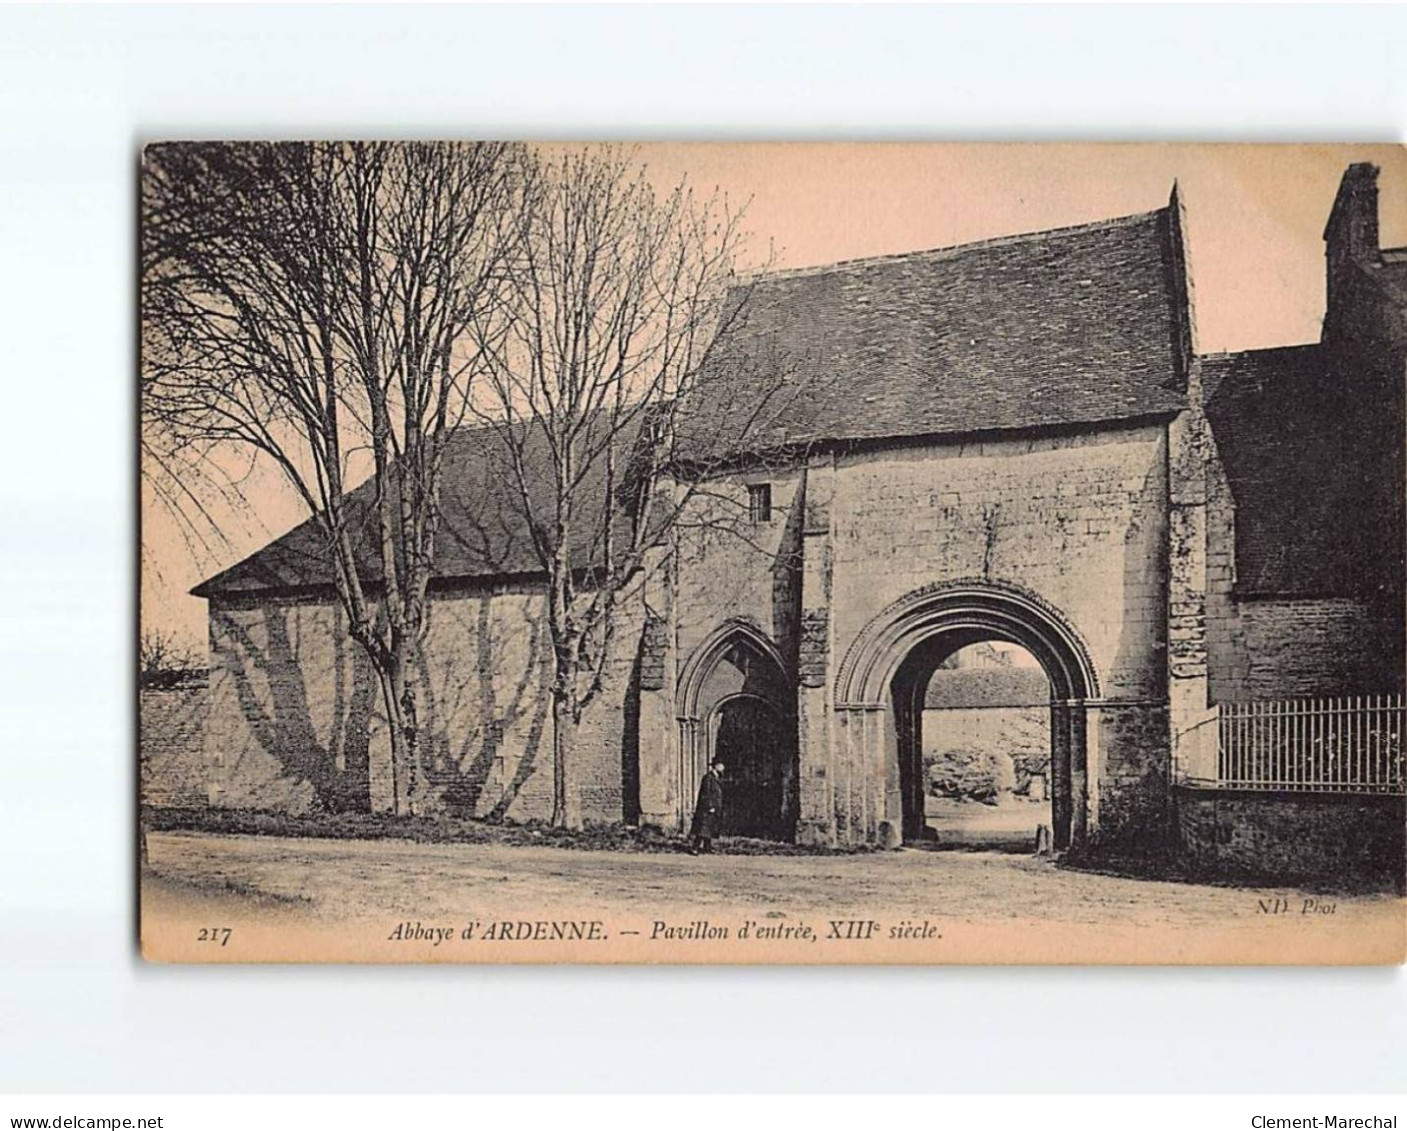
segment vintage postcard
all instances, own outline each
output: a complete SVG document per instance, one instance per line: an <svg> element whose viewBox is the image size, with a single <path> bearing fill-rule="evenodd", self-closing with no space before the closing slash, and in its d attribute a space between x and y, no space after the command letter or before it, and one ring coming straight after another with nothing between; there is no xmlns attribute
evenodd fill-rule
<svg viewBox="0 0 1407 1131"><path fill-rule="evenodd" d="M145 147L140 165L140 935L145 957L168 962L589 963L1401 963L1404 959L1404 385L1407 381L1407 149L1391 146L799 144L161 143Z"/></svg>

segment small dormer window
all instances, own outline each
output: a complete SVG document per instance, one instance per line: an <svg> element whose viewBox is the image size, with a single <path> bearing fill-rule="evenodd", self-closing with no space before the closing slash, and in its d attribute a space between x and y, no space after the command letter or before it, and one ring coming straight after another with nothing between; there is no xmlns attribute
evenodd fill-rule
<svg viewBox="0 0 1407 1131"><path fill-rule="evenodd" d="M756 525L770 522L772 517L771 484L748 484L749 518L752 524Z"/></svg>

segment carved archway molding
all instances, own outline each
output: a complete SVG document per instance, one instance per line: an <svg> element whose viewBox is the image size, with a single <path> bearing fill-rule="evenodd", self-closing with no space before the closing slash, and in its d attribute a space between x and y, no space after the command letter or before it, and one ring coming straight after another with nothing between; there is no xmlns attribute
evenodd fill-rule
<svg viewBox="0 0 1407 1131"><path fill-rule="evenodd" d="M1015 643L1029 650L1047 672L1056 701L1073 702L1099 698L1099 679L1087 648L1075 630L1057 610L1031 591L1013 584L980 579L963 579L929 585L910 592L884 609L863 628L848 649L839 667L834 688L836 710L872 710L884 708L889 685L900 665L918 644L939 635L968 631Z"/></svg>
<svg viewBox="0 0 1407 1131"><path fill-rule="evenodd" d="M865 626L848 649L835 678L834 693L840 774L836 783L837 838L843 842L897 843L905 817L904 778L891 689L897 673L916 648L941 636L1004 640L1025 647L1043 667L1052 688L1051 715L1054 839L1057 850L1083 843L1097 816L1097 801L1090 797L1088 772L1090 738L1086 711L1100 696L1098 678L1087 647L1063 615L1035 594L1017 585L981 579L964 579L933 584L910 592L884 609Z"/></svg>
<svg viewBox="0 0 1407 1131"><path fill-rule="evenodd" d="M680 720L698 720L700 695L714 667L733 646L741 642L753 648L774 665L774 674L784 681L786 668L780 651L755 623L739 618L730 618L719 625L696 646L681 670L676 699L676 714Z"/></svg>

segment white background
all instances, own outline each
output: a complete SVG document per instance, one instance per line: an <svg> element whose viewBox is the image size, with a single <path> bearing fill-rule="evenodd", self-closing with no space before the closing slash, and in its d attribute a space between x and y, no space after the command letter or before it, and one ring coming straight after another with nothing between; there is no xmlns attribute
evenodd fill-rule
<svg viewBox="0 0 1407 1131"><path fill-rule="evenodd" d="M415 1096L338 1094L311 1096L101 1095L0 1097L0 1126L10 1126L10 1118L82 1119L95 1117L160 1120L162 1131L247 1131L252 1127L276 1131L336 1127L341 1131L377 1131L389 1127L467 1127L556 1128L667 1127L672 1131L715 1131L719 1127L772 1128L805 1127L813 1131L906 1126L973 1127L998 1131L1118 1131L1257 1130L1257 1119L1303 1120L1302 1128L1326 1130L1326 1116L1402 1122L1407 1110L1403 1097L1322 1095L1152 1096L991 1095L947 1094L938 1101L915 1095L741 1095L695 1094L686 1096L610 1095Z"/></svg>
<svg viewBox="0 0 1407 1131"><path fill-rule="evenodd" d="M661 1089L1395 1091L1407 1084L1407 984L1400 970L898 970L150 968L135 954L131 859L134 552L134 180L139 143L153 137L315 135L694 138L1036 138L1400 140L1407 117L1407 14L1400 8L1064 9L638 8L3 9L0 14L0 582L0 1091L205 1091Z"/></svg>

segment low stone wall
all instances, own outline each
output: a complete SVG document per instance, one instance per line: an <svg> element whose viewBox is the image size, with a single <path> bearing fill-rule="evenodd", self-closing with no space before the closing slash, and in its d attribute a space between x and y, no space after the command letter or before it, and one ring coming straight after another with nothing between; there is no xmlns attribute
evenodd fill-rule
<svg viewBox="0 0 1407 1131"><path fill-rule="evenodd" d="M203 681L164 689L144 688L140 691L140 741L142 801L149 807L199 807L208 804L208 789L203 748L204 729L208 710L207 687Z"/></svg>
<svg viewBox="0 0 1407 1131"><path fill-rule="evenodd" d="M997 793L1006 792L1027 795L1033 773L1044 779L1038 789L1043 799L1048 792L1050 776L1050 710L1048 705L1035 706L993 707L959 707L923 711L923 753L926 794L994 798ZM968 779L977 792L967 789L951 790L951 785Z"/></svg>
<svg viewBox="0 0 1407 1131"><path fill-rule="evenodd" d="M1347 885L1390 882L1401 888L1407 868L1407 798L1396 796L1177 788L1173 790L1178 845L1190 863L1199 869L1279 880L1330 881Z"/></svg>

